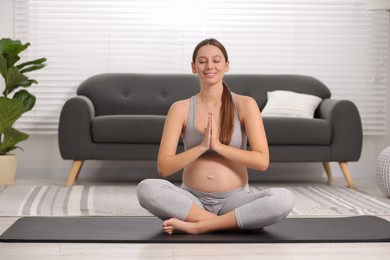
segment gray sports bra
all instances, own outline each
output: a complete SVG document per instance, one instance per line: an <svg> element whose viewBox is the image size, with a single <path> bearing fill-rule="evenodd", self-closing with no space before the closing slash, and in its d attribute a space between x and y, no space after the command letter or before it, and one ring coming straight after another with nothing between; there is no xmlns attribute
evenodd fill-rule
<svg viewBox="0 0 390 260"><path fill-rule="evenodd" d="M187 150L191 148L200 144L203 139L204 134L199 133L195 126L196 114L196 94L190 98L190 103L188 116L186 128L182 134L182 137L185 149ZM242 128L241 122L239 120L236 106L235 95L233 92L232 96L235 107L234 127L231 139L230 146L246 150L247 142L247 138ZM210 150L205 153L208 154L216 154L214 151Z"/></svg>

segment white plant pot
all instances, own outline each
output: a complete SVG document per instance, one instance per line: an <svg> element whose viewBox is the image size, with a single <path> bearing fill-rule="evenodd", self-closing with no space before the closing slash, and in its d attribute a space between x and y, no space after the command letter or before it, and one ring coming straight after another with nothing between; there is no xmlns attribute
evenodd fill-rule
<svg viewBox="0 0 390 260"><path fill-rule="evenodd" d="M17 156L15 155L0 155L0 184L11 184L15 182L16 169L17 165Z"/></svg>

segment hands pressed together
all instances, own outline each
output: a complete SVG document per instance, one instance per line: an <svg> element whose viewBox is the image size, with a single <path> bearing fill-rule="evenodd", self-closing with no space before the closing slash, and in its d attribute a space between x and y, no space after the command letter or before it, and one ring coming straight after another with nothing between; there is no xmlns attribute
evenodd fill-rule
<svg viewBox="0 0 390 260"><path fill-rule="evenodd" d="M211 112L209 112L208 115L208 121L206 129L205 127L205 132L204 137L201 144L200 144L202 148L206 151L210 149L216 151L217 151L217 149L221 143L219 139L219 130L216 121Z"/></svg>

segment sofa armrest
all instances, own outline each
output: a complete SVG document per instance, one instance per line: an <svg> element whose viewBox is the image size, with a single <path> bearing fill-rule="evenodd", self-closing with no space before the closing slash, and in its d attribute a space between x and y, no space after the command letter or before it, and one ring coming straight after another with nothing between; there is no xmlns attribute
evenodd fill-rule
<svg viewBox="0 0 390 260"><path fill-rule="evenodd" d="M91 100L84 96L79 96L69 99L64 105L60 115L58 135L60 152L63 159L82 160L92 158L92 146L93 144L91 132L91 121L94 116L95 118L95 111L94 106Z"/></svg>
<svg viewBox="0 0 390 260"><path fill-rule="evenodd" d="M362 125L360 115L358 110L354 103L348 100L344 100L324 99L319 106L317 110L316 116L322 119L328 120L331 124L332 128L332 137L330 155L330 161L339 161L337 162L346 161L357 161L360 157L362 148L363 136Z"/></svg>

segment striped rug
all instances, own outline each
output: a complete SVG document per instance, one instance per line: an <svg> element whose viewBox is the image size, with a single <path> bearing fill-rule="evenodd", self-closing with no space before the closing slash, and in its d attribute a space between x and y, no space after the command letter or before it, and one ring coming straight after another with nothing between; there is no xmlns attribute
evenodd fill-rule
<svg viewBox="0 0 390 260"><path fill-rule="evenodd" d="M291 215L334 216L374 215L379 216L390 216L390 199L380 198L375 198L357 190L346 188L348 187L326 186L284 186L294 193L296 203ZM251 188L254 190L261 190L269 187L261 186L256 186Z"/></svg>
<svg viewBox="0 0 390 260"><path fill-rule="evenodd" d="M0 216L113 216L150 216L150 213L143 209L139 204L135 194L135 185L119 185L113 186L105 185L76 185L69 189L63 186L43 186L21 185L11 185L7 186L0 186ZM293 186L284 186L292 191L296 197L296 203L291 215L306 216L344 216L365 215L390 216L390 199L375 198L358 191L342 187L326 186ZM255 185L251 187L252 191L261 190L268 187Z"/></svg>

